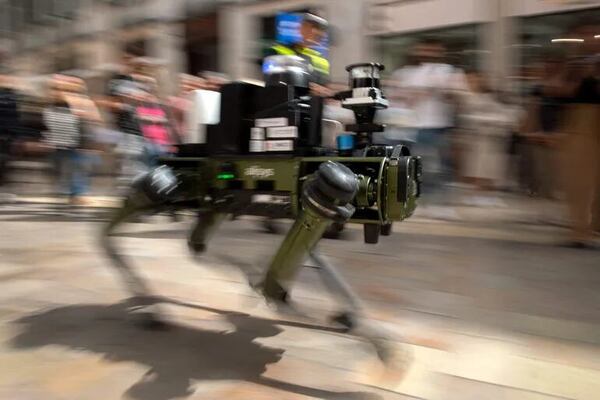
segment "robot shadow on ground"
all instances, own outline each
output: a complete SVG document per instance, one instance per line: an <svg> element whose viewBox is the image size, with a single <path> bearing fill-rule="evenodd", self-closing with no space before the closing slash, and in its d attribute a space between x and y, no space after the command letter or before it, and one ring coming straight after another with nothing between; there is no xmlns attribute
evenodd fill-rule
<svg viewBox="0 0 600 400"><path fill-rule="evenodd" d="M87 304L64 306L21 318L17 322L22 328L20 334L13 339L12 346L18 349L28 349L51 345L58 345L77 350L84 350L102 354L109 361L118 362L129 361L148 366L149 370L140 380L132 385L125 393L129 398L141 400L165 400L190 396L194 393L193 381L230 380L241 380L292 393L323 399L335 399L346 400L359 399L372 400L381 399L379 395L363 392L334 392L281 381L261 376L265 372L267 365L277 363L282 357L284 350L265 346L255 342L256 338L276 336L282 330L275 325L282 322L256 318L240 313L223 311L195 305L190 306L221 314L237 328L232 332L222 332L203 330L170 323L167 330L145 330L131 323L131 300L111 305ZM288 323L313 329L327 328L295 323ZM187 305L183 303L171 302L176 304Z"/></svg>

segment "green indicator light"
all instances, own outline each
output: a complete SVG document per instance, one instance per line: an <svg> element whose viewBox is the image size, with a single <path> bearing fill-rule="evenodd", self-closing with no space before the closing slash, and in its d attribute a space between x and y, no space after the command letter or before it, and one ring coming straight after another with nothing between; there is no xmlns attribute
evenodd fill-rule
<svg viewBox="0 0 600 400"><path fill-rule="evenodd" d="M222 180L227 180L234 179L235 177L235 175L231 173L220 173L217 175L217 179Z"/></svg>

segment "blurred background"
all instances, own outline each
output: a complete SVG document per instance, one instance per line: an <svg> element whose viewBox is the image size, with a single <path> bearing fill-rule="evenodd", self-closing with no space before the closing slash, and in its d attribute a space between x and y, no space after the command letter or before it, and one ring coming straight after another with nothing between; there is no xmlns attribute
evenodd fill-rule
<svg viewBox="0 0 600 400"><path fill-rule="evenodd" d="M580 221L573 242L588 241L592 228L582 222L597 202L592 191L565 190L565 178L579 188L596 183L596 148L571 139L565 121L589 120L586 130L594 126L594 112L578 113L566 105L597 102L597 88L600 4L593 0L380 1L370 0L288 1L248 1L185 0L162 1L0 0L1 25L0 56L3 86L8 90L2 132L2 179L6 184L29 180L18 169L39 166L64 183L72 161L65 151L74 146L87 151L76 163L85 173L77 174L75 194L106 192L111 185L106 178L89 183L91 176L121 178L151 164L153 157L139 156L149 130L162 137L150 140L155 154L171 152L165 145L191 141L197 137L194 104L189 92L199 89L217 91L225 81L262 78L261 61L267 49L288 38L284 25L291 15L308 11L326 18L330 24L323 42L316 48L330 63L328 79L329 92L346 87L346 64L372 59L385 63L384 83L393 106L379 117L389 126L383 141L407 143L428 160L433 186L466 185L482 191L464 201L483 205L504 204L493 191L516 192L546 200L567 200L568 194L576 192L570 215ZM65 100L71 111L76 103L85 128L71 135L84 135L86 144L64 144L66 133L52 128L58 99ZM348 113L330 100L325 115L347 123ZM455 212L432 208L431 217L455 218ZM24 188L3 189L5 199ZM581 168L591 172L583 178L576 172ZM564 161L573 156L581 165ZM445 202L455 197L442 192ZM431 202L439 202L433 192Z"/></svg>
<svg viewBox="0 0 600 400"><path fill-rule="evenodd" d="M156 165L158 157L176 153L176 144L193 142L203 135L196 107L228 81L262 79L261 62L266 51L283 39L287 15L310 12L329 20L326 38L314 48L330 63L329 77L317 93L329 93L347 88L346 64L373 60L385 64L383 88L392 105L378 116L388 129L376 139L381 143L406 145L425 160L425 191L414 217L393 227L396 234L374 248L364 244L356 229L348 228L338 241L324 241L324 252L345 266L344 272L378 317L407 338L423 368L392 388L397 392L375 392L380 398L416 399L597 399L600 379L600 250L600 0L0 0L0 232L1 322L25 324L24 334L12 328L0 329L0 370L9 377L5 387L0 375L0 398L119 398L126 390L131 398L164 400L186 395L188 388L168 372L186 370L184 381L211 379L210 365L199 367L188 358L187 345L235 374L222 376L253 382L255 372L242 369L230 352L214 355L210 346L196 344L195 333L152 348L130 338L135 334L104 320L96 332L86 332L89 315L109 313L115 320L124 319L119 305L69 309L70 303L118 302L122 297L111 277L90 267L106 264L97 250L96 235L107 211L115 207L134 176ZM123 238L125 253L140 256L163 294L189 301L197 295L195 281L204 283L206 303L228 310L245 309L231 300L231 293L242 293L243 279L207 267L233 263L209 258L194 274L185 255L184 238L193 216L186 214L141 221ZM343 375L354 347L326 336L312 336L308 345L290 350L282 341L271 344L286 348L292 359L287 370L270 370L279 380L299 382L304 371L316 371L302 382L331 389L327 393L274 384L264 397L242 385L242 398L368 398L336 389L376 390L352 384L330 385ZM2 369L2 365L22 365L27 372L33 361L12 353L47 344L81 347L151 366L174 392L137 391L138 370L127 370L127 384L97 370L71 386L43 386L55 367L66 376L96 360L65 366L62 352L33 372L37 379L29 392L19 374ZM250 263L269 258L273 239L255 222L231 221L224 231L229 238L215 246L221 254L230 254L232 246ZM330 306L311 290L314 280L304 276L298 297L319 310ZM331 97L326 102L325 117L349 124L353 116ZM235 398L233 393L216 387L202 389L216 398ZM80 336L42 335L74 326L81 330ZM30 320L22 316L51 306L64 307ZM246 339L238 351L262 356ZM259 322L232 318L251 332ZM286 337L301 343L304 336L287 327ZM346 359L332 353L337 345L346 346ZM327 366L319 364L322 353L332 358ZM201 329L232 330L207 323ZM168 347L181 350L172 359Z"/></svg>
<svg viewBox="0 0 600 400"><path fill-rule="evenodd" d="M345 80L344 66L355 60L377 58L385 63L390 73L407 63L411 45L423 37L443 38L449 61L459 66L481 68L498 80L511 79L502 85L514 84L522 75L523 69L540 61L549 49L561 51L560 45L551 45L551 40L563 37L584 21L592 21L598 17L597 2L592 0L552 0L476 1L460 0L456 2L436 1L289 1L279 3L264 1L177 0L166 2L147 0L84 1L80 0L5 0L0 3L2 22L2 52L8 59L5 63L21 76L33 77L51 73L79 70L97 72L113 68L123 47L135 44L140 55L160 62L171 78L178 73L198 74L204 71L218 71L235 79L259 76L253 61L262 48L276 39L275 17L278 12L312 11L328 19L333 26L331 56L334 81Z"/></svg>

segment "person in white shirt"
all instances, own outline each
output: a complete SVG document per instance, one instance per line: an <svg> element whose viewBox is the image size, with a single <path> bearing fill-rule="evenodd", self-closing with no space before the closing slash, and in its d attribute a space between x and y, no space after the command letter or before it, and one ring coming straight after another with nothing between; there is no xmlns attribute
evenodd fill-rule
<svg viewBox="0 0 600 400"><path fill-rule="evenodd" d="M443 62L445 48L440 42L433 40L426 40L416 44L412 52L416 64L406 66L394 72L393 77L395 83L404 99L404 103L413 111L416 134L416 144L414 148L414 153L424 158L425 176L425 195L429 190L430 201L433 193L439 195L445 181L450 180L449 145L447 136L449 128L453 127L455 106L454 95L467 90L466 78L462 70Z"/></svg>

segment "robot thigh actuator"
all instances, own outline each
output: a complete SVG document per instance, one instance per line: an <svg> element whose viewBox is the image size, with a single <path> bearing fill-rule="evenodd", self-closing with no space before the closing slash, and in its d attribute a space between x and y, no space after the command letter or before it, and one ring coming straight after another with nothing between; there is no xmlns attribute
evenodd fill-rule
<svg viewBox="0 0 600 400"><path fill-rule="evenodd" d="M163 165L136 180L122 208L117 211L103 232L104 247L140 304L150 297L145 285L113 247L110 236L119 224L140 213L153 213L168 209L197 209L197 222L189 237L189 246L194 253L204 251L212 234L227 216L252 215L268 218L287 218L295 220L261 280L256 286L268 300L281 304L287 303L289 285L306 259L311 259L321 273L326 286L341 299L346 309L334 319L351 331L372 341L382 359L387 358L382 333L362 323L362 308L359 300L333 267L316 252L316 245L330 223L363 223L366 242L376 243L382 228L409 217L414 211L420 188L421 165L418 157L411 156L405 147L378 146L371 143L371 133L384 129L372 122L376 110L388 106L379 86L379 73L383 66L371 63L349 66L351 90L337 95L343 106L354 111L357 123L346 128L354 134L347 138L351 144L339 150L321 148L321 126L322 99L308 95L308 71L301 60L275 56L264 87L245 83L234 83L224 86L221 92L221 122L207 129L207 143L181 146L179 155L163 159Z"/></svg>

